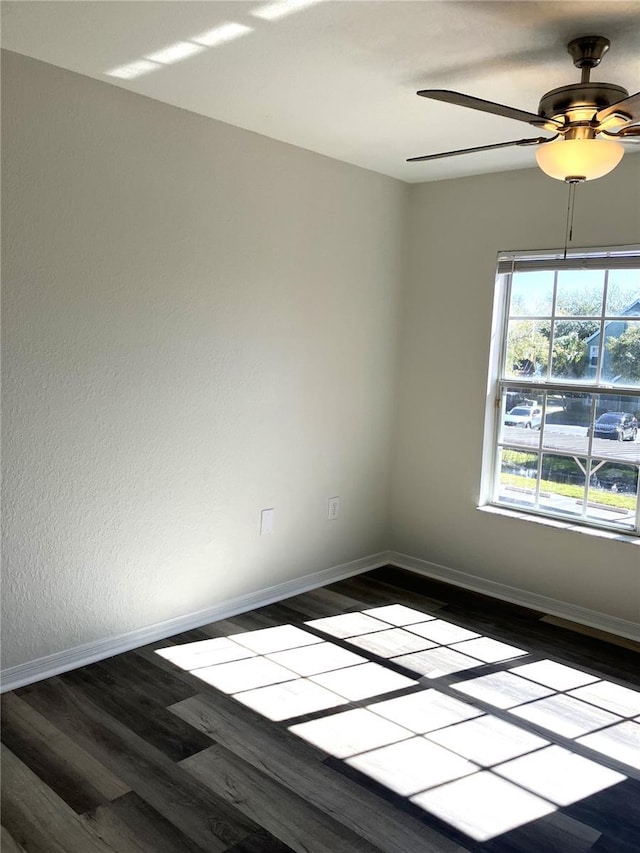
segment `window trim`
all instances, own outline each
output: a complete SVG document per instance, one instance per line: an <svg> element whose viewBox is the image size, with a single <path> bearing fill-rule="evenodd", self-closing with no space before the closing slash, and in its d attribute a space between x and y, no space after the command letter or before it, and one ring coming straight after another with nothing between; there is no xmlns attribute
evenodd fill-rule
<svg viewBox="0 0 640 853"><path fill-rule="evenodd" d="M631 533L604 527L593 527L586 523L576 522L558 517L527 512L499 504L486 503L477 505L476 509L487 514L538 524L552 528L583 534L591 535L610 540L633 545L640 547L640 537Z"/></svg>
<svg viewBox="0 0 640 853"><path fill-rule="evenodd" d="M640 397L640 389L636 386L601 383L601 376L606 324L617 319L629 320L627 316L613 317L606 316L608 273L605 277L602 312L599 318L600 324L595 378L587 382L562 382L557 380L521 380L505 378L504 364L509 314L512 272L525 271L592 269L610 270L639 268L640 245L627 245L618 247L573 249L565 254L563 250L499 252L497 258L491 332L491 341L485 409L485 424L478 508L541 522L566 529L583 529L636 542L640 536L640 465L634 461L627 464L638 465L639 476L635 528L624 528L587 518L556 515L536 507L522 507L499 503L494 495L500 472L500 457L503 392L507 386L546 392L561 390L593 395L591 405L596 406L596 396L613 392L619 396ZM543 447L541 442L534 451L539 456L535 496L537 500L540 483L540 469L543 455L567 456L567 452ZM590 435L586 455L591 460L594 436ZM545 393L542 417L545 421L547 400ZM553 339L549 338L549 364ZM592 345L588 353L590 365ZM562 320L578 319L563 316ZM554 317L556 292L554 287ZM589 492L585 489L585 504ZM527 320L536 319L527 315Z"/></svg>

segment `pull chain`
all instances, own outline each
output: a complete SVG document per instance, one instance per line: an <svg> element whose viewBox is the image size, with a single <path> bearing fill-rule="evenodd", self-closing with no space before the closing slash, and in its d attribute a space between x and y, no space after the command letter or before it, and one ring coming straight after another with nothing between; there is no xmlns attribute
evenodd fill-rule
<svg viewBox="0 0 640 853"><path fill-rule="evenodd" d="M581 181L575 180L568 180L569 188L569 192L567 212L565 235L564 260L567 257L568 243L572 241L573 231L573 224L576 186Z"/></svg>

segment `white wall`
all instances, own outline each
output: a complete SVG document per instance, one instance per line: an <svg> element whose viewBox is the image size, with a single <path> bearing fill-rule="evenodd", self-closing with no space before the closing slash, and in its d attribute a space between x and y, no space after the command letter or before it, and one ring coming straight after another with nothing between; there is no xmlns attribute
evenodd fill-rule
<svg viewBox="0 0 640 853"><path fill-rule="evenodd" d="M9 52L3 56L4 396L4 667L10 666L217 604L234 597L379 551L388 545L389 448L398 303L408 187L400 182L252 134ZM276 529L272 536L258 536L260 508L276 508ZM343 499L340 521L327 522L327 498L337 494Z"/></svg>
<svg viewBox="0 0 640 853"><path fill-rule="evenodd" d="M632 621L640 621L640 544L607 540L477 511L478 504L496 256L499 250L554 248L563 245L567 197L566 187L533 169L413 186L410 201L410 239L398 377L398 404L392 484L393 547L406 554L487 579ZM608 177L577 188L574 233L575 246L621 245L640 241L640 154L632 155Z"/></svg>

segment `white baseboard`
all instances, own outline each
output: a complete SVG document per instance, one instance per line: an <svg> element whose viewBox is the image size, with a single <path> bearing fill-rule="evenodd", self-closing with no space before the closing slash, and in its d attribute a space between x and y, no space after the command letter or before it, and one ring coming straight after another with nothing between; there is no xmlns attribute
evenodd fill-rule
<svg viewBox="0 0 640 853"><path fill-rule="evenodd" d="M640 642L640 626L636 623L504 584L450 568L418 558L396 552L391 550L388 554L388 563L392 566L405 569L438 580L476 592L536 610L596 629Z"/></svg>
<svg viewBox="0 0 640 853"><path fill-rule="evenodd" d="M632 622L460 571L394 551L385 551L336 566L234 598L205 609L116 636L83 645L2 670L0 692L6 692L139 647L212 622L224 619L387 565L407 570L466 589L536 610L623 637L640 642L640 626Z"/></svg>
<svg viewBox="0 0 640 853"><path fill-rule="evenodd" d="M193 613L171 619L113 637L88 643L25 663L4 669L0 673L1 684L0 692L6 692L139 647L212 622L232 617L282 600L389 564L389 551L372 555L310 574L234 598Z"/></svg>

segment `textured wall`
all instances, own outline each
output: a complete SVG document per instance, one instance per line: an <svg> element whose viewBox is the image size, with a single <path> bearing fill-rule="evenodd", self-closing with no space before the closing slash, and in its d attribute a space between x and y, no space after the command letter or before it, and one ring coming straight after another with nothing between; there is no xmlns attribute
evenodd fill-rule
<svg viewBox="0 0 640 853"><path fill-rule="evenodd" d="M567 197L567 187L533 169L414 186L411 193L408 273L398 377L398 413L392 483L393 546L407 554L624 619L640 621L640 543L619 542L476 511L479 492L496 255L499 250L553 248L563 244ZM575 246L607 246L640 242L640 154L628 155L619 168L608 177L577 188L574 236Z"/></svg>
<svg viewBox="0 0 640 853"><path fill-rule="evenodd" d="M388 545L388 462L399 287L408 188L404 184L156 102L9 52L3 56L4 400L4 667L205 608L233 597L375 552ZM259 510L276 507L275 533L259 537ZM342 497L341 520L327 522L327 498Z"/></svg>

